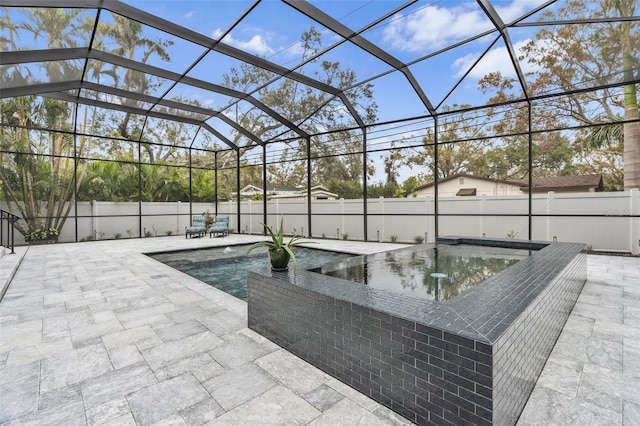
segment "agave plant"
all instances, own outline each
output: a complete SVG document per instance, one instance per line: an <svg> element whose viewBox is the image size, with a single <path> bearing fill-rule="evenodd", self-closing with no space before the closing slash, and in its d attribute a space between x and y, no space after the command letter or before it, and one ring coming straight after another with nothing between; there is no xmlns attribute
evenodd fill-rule
<svg viewBox="0 0 640 426"><path fill-rule="evenodd" d="M290 259L292 260L294 267L294 272L296 267L296 259L292 247L300 244L311 243L307 241L303 241L301 236L294 236L285 243L284 238L283 219L281 216L280 227L276 230L266 224L261 224L271 237L271 241L263 241L255 243L248 249L247 254L257 247L267 247L271 261L272 269L278 271L284 271L288 270L288 264Z"/></svg>

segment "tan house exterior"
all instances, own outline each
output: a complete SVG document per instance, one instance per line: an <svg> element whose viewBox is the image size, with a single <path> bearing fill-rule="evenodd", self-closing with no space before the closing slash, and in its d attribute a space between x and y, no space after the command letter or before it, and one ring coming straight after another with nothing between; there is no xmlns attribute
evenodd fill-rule
<svg viewBox="0 0 640 426"><path fill-rule="evenodd" d="M463 174L458 174L439 180L438 197L470 196L501 196L520 195L528 193L529 185L528 178L513 180L503 180L480 177ZM533 177L533 193L557 192L562 193L587 192L601 192L603 187L601 175L581 175L577 176ZM433 182L419 187L412 193L406 196L426 197L435 195L435 186Z"/></svg>

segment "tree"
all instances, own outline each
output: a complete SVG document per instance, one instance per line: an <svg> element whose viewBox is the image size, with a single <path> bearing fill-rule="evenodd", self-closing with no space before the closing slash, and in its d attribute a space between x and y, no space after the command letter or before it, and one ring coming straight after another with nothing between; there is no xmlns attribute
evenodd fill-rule
<svg viewBox="0 0 640 426"><path fill-rule="evenodd" d="M128 198L131 194L115 194L115 190L99 184L102 177L95 173L100 169L85 159L88 153L123 154L118 143L100 142L84 135L97 133L110 134L109 124L115 125L117 131L112 133L130 137L128 122L130 115L115 123L109 121L115 116L86 105L82 114L78 114L75 137L71 118L75 114L74 105L55 99L27 96L2 101L3 126L2 131L3 154L0 175L4 196L24 218L24 223L18 223L17 228L28 240L35 236L45 236L48 231L57 233L62 229L75 200L76 192L85 189L93 195L110 193L114 196ZM85 36L92 31L94 24L92 19L84 16L79 9L41 8L25 8L20 23L11 22L8 12L2 18L2 23L7 29L8 36L0 39L3 49L14 51L22 48L20 37L24 32L32 34L34 39L45 40L48 49L76 47L79 42L86 42ZM142 49L142 62L147 61L151 54L157 54L168 61L164 48L169 43L148 40L141 35L141 24L114 14L115 25L100 24L94 45L101 48L109 44L106 40L111 37L117 46L111 52L131 58ZM108 73L117 84L142 93L148 93L155 83L142 74L129 69L120 76L114 67L106 66L98 61L88 61L87 73L98 80ZM83 74L83 64L77 61L45 61L41 67L46 81L75 81ZM16 85L26 85L41 82L25 67L17 65L3 68L1 78ZM166 192L165 197L176 197L177 188L166 184L154 186ZM95 185L83 185L91 164L91 178L96 179ZM176 135L180 132L166 128L163 136ZM122 104L135 106L136 101L122 99ZM154 152L146 144L150 159L155 160ZM142 170L144 176L155 176L151 171ZM121 171L127 169L115 165L115 169Z"/></svg>
<svg viewBox="0 0 640 426"><path fill-rule="evenodd" d="M368 198L377 198L381 197L388 198L392 198L396 196L399 192L399 186L394 182L388 182L384 183L376 183L368 186L368 193L367 191ZM363 198L361 196L356 198Z"/></svg>
<svg viewBox="0 0 640 426"><path fill-rule="evenodd" d="M399 175L399 169L402 164L403 160L403 156L401 151L392 149L386 152L388 153L383 157L384 170L386 177L386 183L391 184L398 185L397 179Z"/></svg>
<svg viewBox="0 0 640 426"><path fill-rule="evenodd" d="M10 208L14 207L25 221L16 223L17 230L24 235L27 240L36 239L45 239L51 236L57 236L64 224L71 208L75 193L74 160L64 155L73 144L73 137L62 131L68 131L69 106L65 102L48 99L38 101L35 97L29 96L2 101L2 121L11 125L2 127L2 154L0 154L0 180ZM52 129L48 131L29 130L33 126Z"/></svg>
<svg viewBox="0 0 640 426"><path fill-rule="evenodd" d="M87 172L86 177L79 186L77 197L79 201L89 201L93 200L104 201L125 202L138 200L138 168L136 164L130 164L121 162L109 161L93 161L87 167Z"/></svg>
<svg viewBox="0 0 640 426"><path fill-rule="evenodd" d="M624 178L624 189L640 188L640 115L636 84L625 84L624 89L624 167L625 171ZM638 51L640 43L638 40L640 31L634 31L631 22L624 21L619 24L619 33L621 44L622 66L624 81L632 81L634 72L640 62L638 56ZM635 15L635 8L638 3L634 0L609 0L604 3L606 7L613 9L622 17Z"/></svg>
<svg viewBox="0 0 640 426"><path fill-rule="evenodd" d="M596 81L606 84L635 81L634 70L638 68L638 54L640 50L640 31L637 23L630 21L588 24L584 22L560 26L544 26L527 45L523 52L524 59L539 70L532 75L531 92L535 94L556 92L560 89L571 93L583 81ZM640 126L636 84L623 84L623 92L619 94L620 85L591 92L574 94L550 99L543 105L536 105L535 129L557 129L577 124L587 126L585 130L576 134L575 149L590 147L597 149L603 148L593 144L593 139L588 143L581 143L582 138L589 138L591 126L617 125L624 120L624 189L640 187ZM638 0L600 0L585 7L585 1L570 1L557 11L547 11L543 16L545 20L571 20L634 16ZM494 74L485 77L480 83L481 89L497 91L491 102L509 100L508 90L515 80Z"/></svg>
<svg viewBox="0 0 640 426"><path fill-rule="evenodd" d="M333 180L328 185L328 190L333 193L338 194L338 198L351 199L358 199L363 198L363 192L362 185L359 181L351 180L347 181Z"/></svg>
<svg viewBox="0 0 640 426"><path fill-rule="evenodd" d="M110 50L112 54L132 60L136 59L145 64L153 54L158 55L160 59L169 62L171 60L165 48L173 44L171 41L153 40L143 36L143 26L138 22L120 15L113 14L114 24L108 24L101 22L97 29L98 45L105 46L116 45ZM136 93L149 94L151 90L160 84L156 78L147 76L143 73L127 68L122 75L118 73L118 66L110 66L108 72L114 81L114 85ZM141 123L135 123L132 132L129 123L133 116L131 112L126 112L124 118L118 124L119 135L130 140L140 140ZM124 106L140 107L143 102L127 97L121 97L120 101ZM143 145L151 161L155 160L153 149L151 145Z"/></svg>
<svg viewBox="0 0 640 426"><path fill-rule="evenodd" d="M363 144L362 139L359 134L351 131L340 131L327 136L327 138L314 138L315 143L312 143L312 162L311 175L314 180L311 184L321 184L328 185L333 181L348 181L352 180L362 182L365 169L363 162ZM372 177L375 172L375 168L371 159L366 166L366 172L368 177Z"/></svg>
<svg viewBox="0 0 640 426"><path fill-rule="evenodd" d="M249 64L243 64L238 68L232 68L230 72L223 77L223 85L247 93L257 90L261 101L287 119L312 134L322 130L336 131L342 127L354 126L355 122L346 114L343 102L332 94L311 88L292 79L282 78L275 82L274 75L268 71ZM357 80L355 71L340 67L339 63L313 59L296 71L301 73L312 64L317 65L314 78L334 87L346 90L346 95L359 111L366 122L374 122L378 105L373 101L372 84L367 84L351 88ZM341 173L354 174L354 168L360 167L358 174L362 176L362 165L360 160L349 155L357 146L352 138L357 137L351 132L338 132L327 135L324 139L315 136L311 148L314 165L313 176L325 170L341 169ZM230 112L237 123L262 140L269 140L283 133L283 125L274 119L261 109L253 105L235 103ZM322 49L321 39L322 33L313 27L301 34L300 45L303 50L303 58L310 58ZM282 176L294 171L290 181L280 180L281 184L299 185L301 176L298 170L298 165L270 165L270 174ZM294 143L290 143L287 154L288 160L297 160L300 167L305 167L306 152L307 148L304 139ZM232 142L240 147L242 154L254 143L237 131ZM337 157L335 151L331 152L338 144L335 138L345 142L345 146L349 146L344 157ZM234 161L230 153L222 158L224 168L226 161ZM342 158L348 158L345 164L338 165ZM281 173L277 170L278 166L285 168Z"/></svg>
<svg viewBox="0 0 640 426"><path fill-rule="evenodd" d="M578 149L577 153L578 159L576 166L577 173L584 174L602 174L603 178L603 187L604 191L620 191L624 189L623 155L623 147L622 138L615 144L610 144L596 149L592 148Z"/></svg>
<svg viewBox="0 0 640 426"><path fill-rule="evenodd" d="M419 167L424 176L425 171L432 181L436 173L440 179L460 173L466 173L481 176L491 176L502 166L496 163L496 157L489 156L492 146L492 141L486 137L483 129L484 125L484 117L480 116L478 112L471 112L448 116L440 120L438 126L438 161L436 167L435 156L435 140L434 129L427 129L427 135L422 140L423 146L413 150L413 154L406 157L406 163L410 168ZM465 105L455 105L451 107L445 107L444 111L450 111L454 108L465 108Z"/></svg>
<svg viewBox="0 0 640 426"><path fill-rule="evenodd" d="M75 146L77 156L82 157L89 148L88 140L81 138L75 142L70 134L73 106L63 101L32 96L2 100L2 122L10 125L2 128L2 138L3 150L0 177L3 191L8 202L22 215L24 222L17 223L16 228L29 240L57 236L64 224L72 207L77 183L81 181L84 175L83 167L77 168L69 154ZM0 41L7 50L16 50L20 49L19 28L33 34L34 39L45 39L48 48L73 47L87 27L87 22L79 19L80 10L70 9L28 8L24 10L26 19L18 24L11 22L7 13L2 21L11 36ZM81 66L73 61L48 61L41 66L49 81L75 80L81 72ZM37 83L36 76L20 66L13 66L2 69L2 79L23 85Z"/></svg>
<svg viewBox="0 0 640 426"><path fill-rule="evenodd" d="M287 146L281 150L278 162L269 164L267 166L269 186L286 186L290 185L293 186L301 185L305 180L305 170L304 163L299 160L297 161L292 159L292 154L293 149Z"/></svg>
<svg viewBox="0 0 640 426"><path fill-rule="evenodd" d="M415 192L416 188L429 182L429 181L423 173L420 173L416 176L410 176L402 183L401 187L403 191L407 196L411 196Z"/></svg>

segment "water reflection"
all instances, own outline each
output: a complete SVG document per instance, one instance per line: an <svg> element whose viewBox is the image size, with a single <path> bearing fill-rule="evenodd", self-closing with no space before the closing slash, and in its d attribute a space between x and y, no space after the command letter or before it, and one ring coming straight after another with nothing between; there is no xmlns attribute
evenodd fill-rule
<svg viewBox="0 0 640 426"><path fill-rule="evenodd" d="M266 248L260 248L247 255L247 251L250 245L239 245L223 248L219 247L206 249L190 250L150 254L149 256L204 282L243 300L247 301L246 273L247 269L269 266L269 260ZM314 267L327 262L333 262L339 259L354 257L352 255L321 250L304 247L296 247L296 256L298 263L298 268L303 269Z"/></svg>
<svg viewBox="0 0 640 426"><path fill-rule="evenodd" d="M324 266L321 272L328 275L391 291L398 292L416 297L442 301L448 300L475 286L529 255L531 251L510 248L463 245L425 245L407 250L396 250L383 253L355 258Z"/></svg>

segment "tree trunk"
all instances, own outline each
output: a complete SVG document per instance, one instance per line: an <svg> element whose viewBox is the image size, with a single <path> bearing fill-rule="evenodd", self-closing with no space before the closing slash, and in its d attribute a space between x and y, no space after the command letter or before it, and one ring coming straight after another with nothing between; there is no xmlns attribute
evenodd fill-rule
<svg viewBox="0 0 640 426"><path fill-rule="evenodd" d="M624 140L624 151L623 155L624 169L624 187L625 191L635 188L640 188L640 121L639 123L640 115L637 104L634 109L633 107L625 109Z"/></svg>
<svg viewBox="0 0 640 426"><path fill-rule="evenodd" d="M629 190L635 188L640 188L640 128L638 102L636 84L631 83L624 86L624 104L625 108L623 133L624 131L624 149L623 153L624 175L624 189ZM620 23L621 33L621 46L623 73L623 79L628 82L633 82L636 61L633 55L632 38L632 27L630 22L626 21ZM616 0L614 5L621 17L634 15L635 0Z"/></svg>

